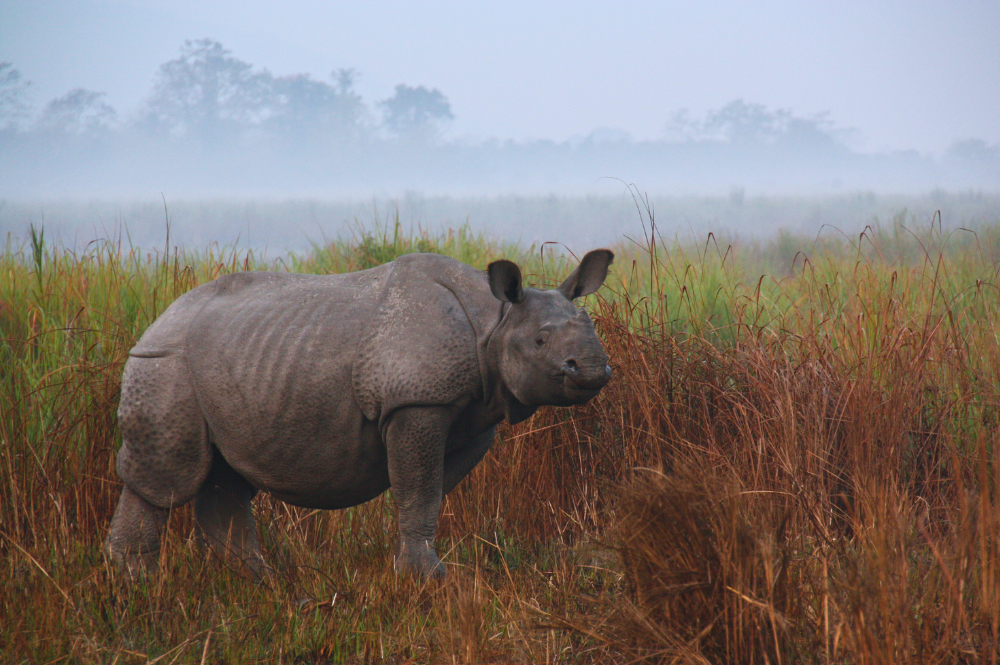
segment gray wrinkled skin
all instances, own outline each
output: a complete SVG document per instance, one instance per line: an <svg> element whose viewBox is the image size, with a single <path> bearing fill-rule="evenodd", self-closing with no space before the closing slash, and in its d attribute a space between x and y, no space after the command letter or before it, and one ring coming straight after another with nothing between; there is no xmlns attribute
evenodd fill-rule
<svg viewBox="0 0 1000 665"><path fill-rule="evenodd" d="M259 489L297 506L327 509L350 507L373 499L392 486L398 507L397 570L439 576L445 573L433 545L441 500L487 453L500 420L523 421L542 405L567 406L586 402L598 394L612 372L588 314L572 300L598 290L614 257L608 249L591 251L557 290L524 289L516 264L497 260L486 273L439 255L407 255L375 269L344 275L318 276L277 273L238 273L218 279L180 297L151 325L131 353L123 374L119 418L124 443L117 457L117 471L125 483L105 547L110 557L132 571L156 565L168 510L193 499L200 538L214 550L242 562L258 575L265 570L249 502Z"/></svg>

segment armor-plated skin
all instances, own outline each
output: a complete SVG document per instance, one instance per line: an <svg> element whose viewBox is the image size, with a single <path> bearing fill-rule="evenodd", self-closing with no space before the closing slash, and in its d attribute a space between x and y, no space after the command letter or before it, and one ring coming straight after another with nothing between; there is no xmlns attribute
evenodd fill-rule
<svg viewBox="0 0 1000 665"><path fill-rule="evenodd" d="M494 262L486 273L440 255L414 254L364 272L324 276L277 273L238 273L218 279L184 294L153 323L130 354L124 370L119 416L123 442L116 469L125 483L105 547L111 558L130 567L155 564L168 509L193 500L201 539L261 572L262 566L249 500L260 489L292 504L315 508L342 508L363 503L393 487L399 514L396 568L427 576L445 574L432 545L442 498L484 457L500 420L523 421L541 405L577 405L594 397L612 374L589 317L571 301L598 289L614 256L608 250L591 251L559 289L548 291L522 288L520 270L510 261Z"/></svg>

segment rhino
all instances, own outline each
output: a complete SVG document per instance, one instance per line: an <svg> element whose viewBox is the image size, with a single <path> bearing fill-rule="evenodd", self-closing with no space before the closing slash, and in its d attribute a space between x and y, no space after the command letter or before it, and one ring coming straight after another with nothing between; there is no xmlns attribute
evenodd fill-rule
<svg viewBox="0 0 1000 665"><path fill-rule="evenodd" d="M446 575L433 544L442 500L490 450L499 422L521 423L543 405L568 406L589 402L608 383L612 372L590 316L572 302L602 286L614 256L608 249L591 250L556 290L526 288L516 262L496 260L484 272L442 255L410 254L369 270L337 275L244 272L221 277L181 296L157 318L130 352L123 372L118 416L123 442L115 462L123 487L103 550L112 561L132 572L155 568L169 510L193 499L199 542L260 574L268 571L260 552L250 501L258 490L291 504L316 509L340 509L364 503L392 488L397 508L396 571L423 576Z"/></svg>

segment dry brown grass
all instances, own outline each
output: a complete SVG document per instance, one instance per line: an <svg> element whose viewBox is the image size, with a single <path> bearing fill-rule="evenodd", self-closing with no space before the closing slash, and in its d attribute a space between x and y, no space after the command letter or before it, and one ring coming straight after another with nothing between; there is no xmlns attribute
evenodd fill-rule
<svg viewBox="0 0 1000 665"><path fill-rule="evenodd" d="M994 229L982 230L976 241L924 233L916 243L896 229L819 247L802 242L809 255L776 281L753 272L768 246L688 252L678 247L621 248L609 290L590 307L614 364L616 377L596 401L576 410L544 410L525 424L503 428L496 449L444 503L438 543L451 575L443 585L396 578L389 553L394 525L391 496L344 512L298 510L262 496L256 505L264 549L280 574L268 584L256 585L196 550L190 508L173 511L158 576L125 586L98 553L120 488L113 470L118 382L127 349L160 309L181 292L223 271L261 266L248 255L152 258L102 249L81 257L43 250L40 262L9 247L0 264L0 577L0 653L4 662L456 662L875 663L996 662L1000 616L1000 461L998 442L1000 343ZM334 270L351 249L342 247L293 269ZM522 256L539 280L562 271ZM361 243L367 254L408 250L396 237L391 248ZM498 247L459 248L484 263Z"/></svg>

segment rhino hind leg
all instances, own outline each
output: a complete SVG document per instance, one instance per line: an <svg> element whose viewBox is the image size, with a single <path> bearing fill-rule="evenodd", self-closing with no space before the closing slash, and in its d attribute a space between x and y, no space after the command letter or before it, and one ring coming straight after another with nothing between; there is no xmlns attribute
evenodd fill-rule
<svg viewBox="0 0 1000 665"><path fill-rule="evenodd" d="M166 527L169 510L149 503L126 486L123 489L111 523L110 531L104 546L104 552L115 565L133 577L144 571L154 572L157 566L161 540Z"/></svg>
<svg viewBox="0 0 1000 665"><path fill-rule="evenodd" d="M223 559L245 565L252 575L258 578L269 571L261 554L251 504L256 489L240 475L216 452L209 475L195 496L195 513L200 541Z"/></svg>
<svg viewBox="0 0 1000 665"><path fill-rule="evenodd" d="M155 569L170 509L192 499L208 473L212 457L207 427L189 379L188 371L180 355L165 354L133 357L127 362L123 376L118 414L123 443L116 460L116 468L124 484L104 548L105 552L113 562L133 573L140 569Z"/></svg>

